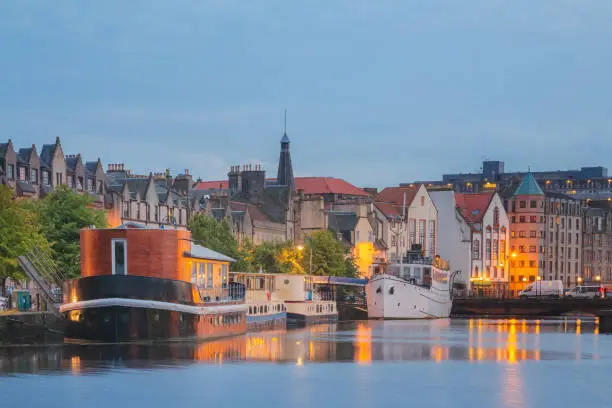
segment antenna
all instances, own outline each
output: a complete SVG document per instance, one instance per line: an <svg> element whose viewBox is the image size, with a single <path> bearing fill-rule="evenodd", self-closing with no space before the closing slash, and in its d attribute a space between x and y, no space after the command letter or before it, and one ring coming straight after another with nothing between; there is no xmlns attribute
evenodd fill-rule
<svg viewBox="0 0 612 408"><path fill-rule="evenodd" d="M287 109L285 109L284 112L284 135L288 134L287 133L286 131L287 129Z"/></svg>

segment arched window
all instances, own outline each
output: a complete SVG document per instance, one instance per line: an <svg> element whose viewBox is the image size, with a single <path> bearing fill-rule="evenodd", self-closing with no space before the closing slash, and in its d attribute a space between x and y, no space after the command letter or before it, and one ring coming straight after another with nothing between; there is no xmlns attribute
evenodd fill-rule
<svg viewBox="0 0 612 408"><path fill-rule="evenodd" d="M493 220L494 228L497 229L499 228L499 217L500 217L499 213L499 209L497 206L494 208L493 217L494 218Z"/></svg>

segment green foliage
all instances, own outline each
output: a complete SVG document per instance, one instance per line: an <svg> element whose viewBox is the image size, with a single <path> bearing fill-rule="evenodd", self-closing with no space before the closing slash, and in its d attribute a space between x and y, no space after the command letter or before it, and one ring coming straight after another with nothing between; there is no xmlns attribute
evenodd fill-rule
<svg viewBox="0 0 612 408"><path fill-rule="evenodd" d="M203 214L197 214L190 220L189 225L193 240L198 244L233 258L238 261L232 265L232 270L241 271L251 270L252 248L251 244L246 242L243 246L239 246L237 241L234 237L228 223L224 220L220 222L213 217Z"/></svg>
<svg viewBox="0 0 612 408"><path fill-rule="evenodd" d="M36 214L27 210L26 206L19 205L13 198L13 193L6 185L0 185L0 293L4 293L4 285L7 278L18 279L23 278L23 273L18 264L17 257L24 254L30 250L35 246L39 250L48 250L48 244L40 231Z"/></svg>
<svg viewBox="0 0 612 408"><path fill-rule="evenodd" d="M42 200L27 202L26 207L35 212L38 216L43 234L51 245L52 255L60 271L65 278L79 277L80 271L80 229L93 225L98 228L106 228L106 217L104 212L90 207L93 201L92 197L86 194L78 194L66 186L59 186Z"/></svg>
<svg viewBox="0 0 612 408"><path fill-rule="evenodd" d="M338 276L352 276L352 268L356 269L352 258L347 264L345 253L345 249L342 245L330 231L317 231L310 235L306 242L303 254L302 264L305 271L309 271L310 265L310 252L312 248L312 275ZM352 265L351 271L348 270L350 265Z"/></svg>
<svg viewBox="0 0 612 408"><path fill-rule="evenodd" d="M260 268L264 271L270 273L304 273L302 262L303 255L291 241L284 242L276 243L269 242L263 243L256 247L254 251L254 258L253 263L256 269Z"/></svg>

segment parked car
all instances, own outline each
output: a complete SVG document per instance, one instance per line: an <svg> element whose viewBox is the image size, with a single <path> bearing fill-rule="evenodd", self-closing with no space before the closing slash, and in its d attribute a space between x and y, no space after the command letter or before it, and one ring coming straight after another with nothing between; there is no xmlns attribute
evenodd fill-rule
<svg viewBox="0 0 612 408"><path fill-rule="evenodd" d="M552 280L548 281L538 281L534 282L526 288L519 293L519 298L538 297L559 297L563 296L564 291L563 284L561 280Z"/></svg>
<svg viewBox="0 0 612 408"><path fill-rule="evenodd" d="M579 285L574 288L566 292L565 295L568 298L588 298L593 299L604 298L605 294L604 288L600 285Z"/></svg>

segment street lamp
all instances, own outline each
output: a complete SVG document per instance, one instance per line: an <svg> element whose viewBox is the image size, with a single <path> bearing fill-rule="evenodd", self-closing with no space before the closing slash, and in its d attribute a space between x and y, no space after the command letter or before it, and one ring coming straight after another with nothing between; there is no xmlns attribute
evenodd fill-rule
<svg viewBox="0 0 612 408"><path fill-rule="evenodd" d="M312 275L312 259L313 253L312 246L312 242L310 239L310 237L307 237L304 239L309 240L310 244L309 249L310 249L309 254L309 275ZM297 246L297 248L299 251L303 251L305 247L301 244Z"/></svg>
<svg viewBox="0 0 612 408"><path fill-rule="evenodd" d="M596 281L600 281L601 279L601 278L598 274L595 278Z"/></svg>

